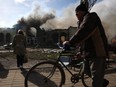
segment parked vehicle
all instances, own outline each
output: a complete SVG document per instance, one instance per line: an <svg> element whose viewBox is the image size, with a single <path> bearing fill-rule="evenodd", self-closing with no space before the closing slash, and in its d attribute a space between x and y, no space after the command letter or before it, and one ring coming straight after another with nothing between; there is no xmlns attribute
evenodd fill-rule
<svg viewBox="0 0 116 87"><path fill-rule="evenodd" d="M12 43L10 43L3 45L5 47L3 48L9 50L12 49Z"/></svg>

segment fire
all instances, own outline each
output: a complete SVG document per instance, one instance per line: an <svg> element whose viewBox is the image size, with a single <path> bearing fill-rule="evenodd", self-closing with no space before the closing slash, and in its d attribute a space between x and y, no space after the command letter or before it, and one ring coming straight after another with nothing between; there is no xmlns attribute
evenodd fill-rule
<svg viewBox="0 0 116 87"><path fill-rule="evenodd" d="M112 43L116 43L116 39L112 39L111 43L112 41Z"/></svg>

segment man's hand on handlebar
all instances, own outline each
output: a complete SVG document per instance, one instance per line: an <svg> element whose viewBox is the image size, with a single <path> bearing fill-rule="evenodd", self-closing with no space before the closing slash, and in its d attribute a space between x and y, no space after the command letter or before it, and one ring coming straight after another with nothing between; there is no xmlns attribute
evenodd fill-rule
<svg viewBox="0 0 116 87"><path fill-rule="evenodd" d="M69 42L70 41L64 41L61 46L60 42L59 44L58 42L57 44L59 47L60 48L64 50L64 51L68 51L75 50L76 47L70 45Z"/></svg>
<svg viewBox="0 0 116 87"><path fill-rule="evenodd" d="M65 51L71 50L70 46L69 41L64 41L63 43L63 47Z"/></svg>
<svg viewBox="0 0 116 87"><path fill-rule="evenodd" d="M65 41L64 40L63 45L69 45L69 41Z"/></svg>

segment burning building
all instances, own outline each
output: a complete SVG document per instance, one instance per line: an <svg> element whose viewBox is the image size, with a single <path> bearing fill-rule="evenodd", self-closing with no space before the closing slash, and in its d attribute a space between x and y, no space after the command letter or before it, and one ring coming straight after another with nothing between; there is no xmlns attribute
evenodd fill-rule
<svg viewBox="0 0 116 87"><path fill-rule="evenodd" d="M64 36L64 40L68 40L74 33L76 31L76 27L71 27L71 26L67 29L52 29L46 30L42 28L40 28L41 24L37 24L40 23L37 19L36 22L34 18L34 20L32 19L31 18L30 23L28 19L28 23L26 20L22 19L19 21L18 22L20 26L21 27L16 30L20 29L24 29L22 30L25 31L27 38L27 45L33 47L31 46L38 47L38 46L45 47L56 47L57 44L55 43L62 42Z"/></svg>
<svg viewBox="0 0 116 87"><path fill-rule="evenodd" d="M46 21L51 19L55 17L53 14L45 14L45 15L41 17L40 15L32 14L34 15L30 15L26 18L21 18L18 22L17 26L15 26L15 27L18 32L18 29L23 29L25 32L28 39L28 42L30 42L32 46L32 41L35 41L35 43L40 44L40 43L44 43L44 41L45 35L44 37L45 33L45 30L40 28L40 26L46 22Z"/></svg>

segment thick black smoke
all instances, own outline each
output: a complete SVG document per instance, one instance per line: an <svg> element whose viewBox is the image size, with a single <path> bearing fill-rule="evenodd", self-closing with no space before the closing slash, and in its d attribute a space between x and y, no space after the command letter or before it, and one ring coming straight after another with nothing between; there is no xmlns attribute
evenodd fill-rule
<svg viewBox="0 0 116 87"><path fill-rule="evenodd" d="M25 29L26 28L26 31L28 34L33 34L33 30L32 29L35 28L38 32L41 28L40 27L41 25L45 24L47 21L55 18L55 15L53 13L42 13L41 10L39 7L36 7L33 11L32 13L29 14L27 17L23 17L22 18L18 20L18 23L19 25L23 26L23 29ZM33 27L33 28L32 27ZM30 30L31 29L31 30Z"/></svg>

